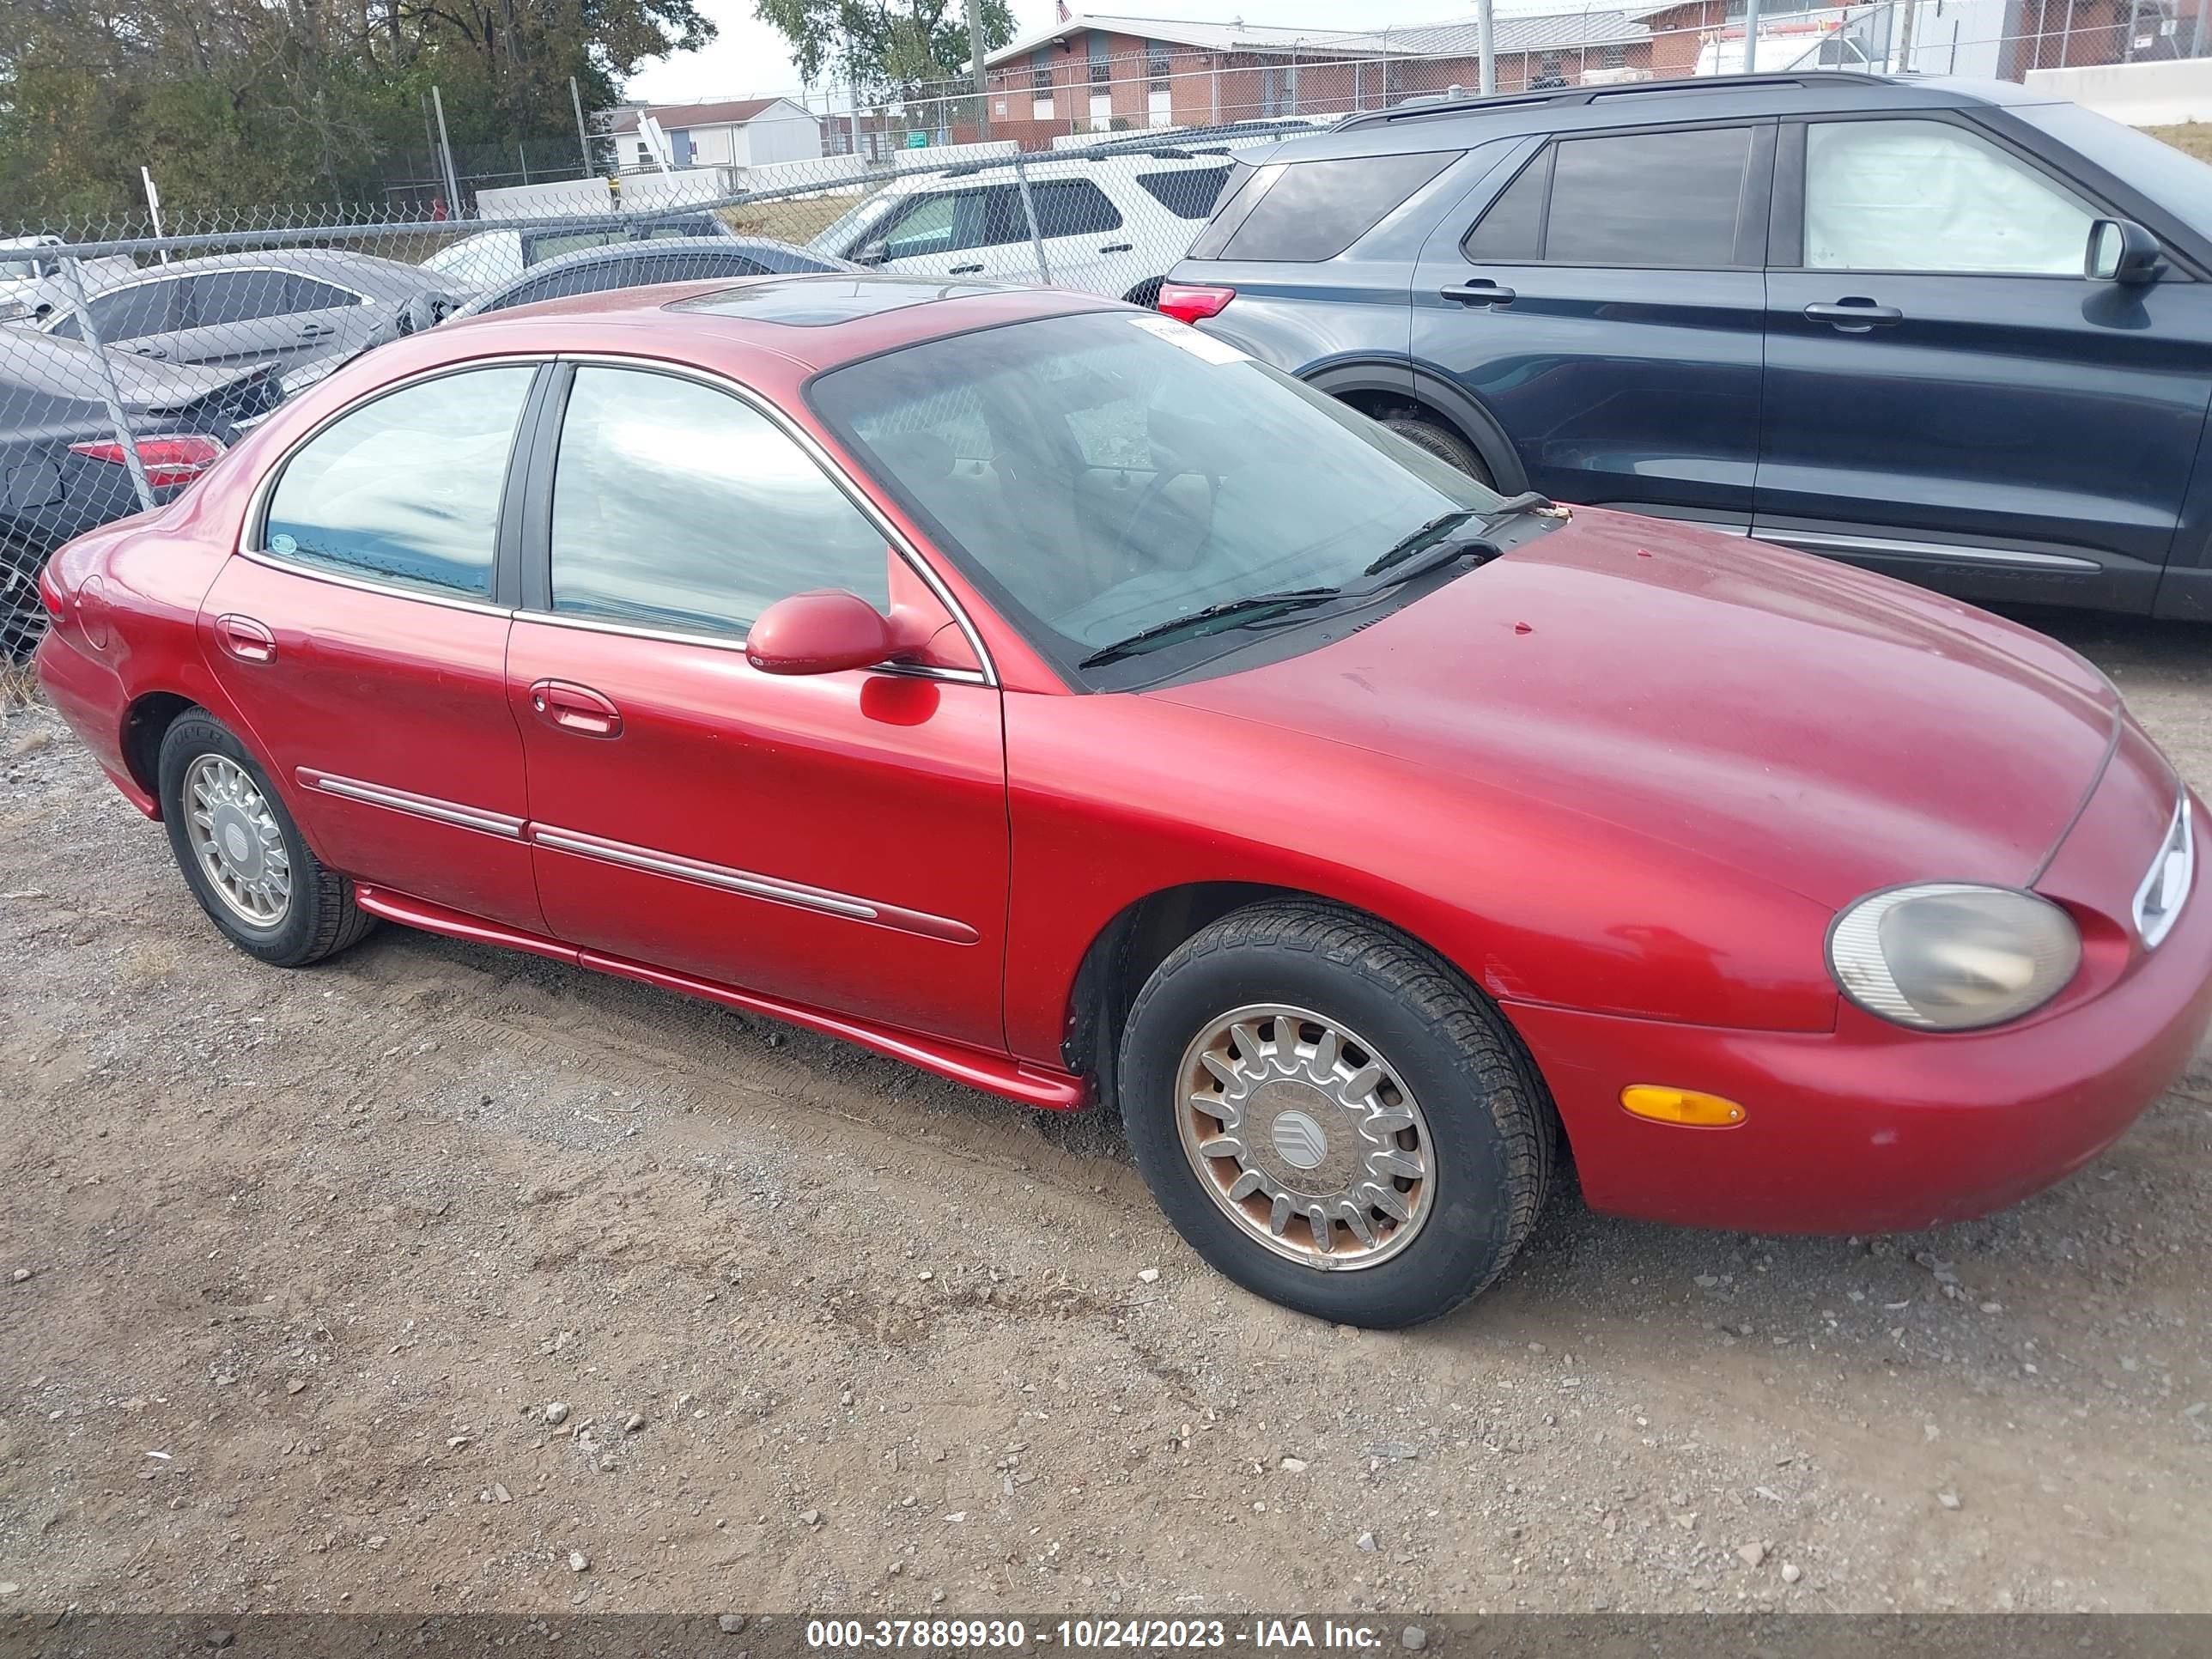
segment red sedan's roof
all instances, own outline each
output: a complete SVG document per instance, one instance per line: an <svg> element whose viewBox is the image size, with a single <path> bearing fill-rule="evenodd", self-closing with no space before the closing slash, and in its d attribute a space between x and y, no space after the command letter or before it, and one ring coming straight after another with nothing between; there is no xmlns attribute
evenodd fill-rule
<svg viewBox="0 0 2212 1659"><path fill-rule="evenodd" d="M514 350L647 350L653 355L720 359L731 347L769 352L812 372L921 341L1033 318L1102 308L1114 303L1091 294L896 276L823 273L713 281L603 291L529 305L469 320L429 337L447 343L451 359Z"/></svg>

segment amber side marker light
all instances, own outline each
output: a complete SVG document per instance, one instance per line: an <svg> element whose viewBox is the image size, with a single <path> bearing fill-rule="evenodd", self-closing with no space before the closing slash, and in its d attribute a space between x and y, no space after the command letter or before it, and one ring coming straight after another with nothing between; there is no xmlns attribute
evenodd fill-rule
<svg viewBox="0 0 2212 1659"><path fill-rule="evenodd" d="M1729 1127L1742 1122L1747 1115L1745 1109L1736 1103L1717 1096L1699 1091L1656 1085L1640 1085L1624 1087L1620 1099L1630 1114L1656 1121L1699 1127Z"/></svg>

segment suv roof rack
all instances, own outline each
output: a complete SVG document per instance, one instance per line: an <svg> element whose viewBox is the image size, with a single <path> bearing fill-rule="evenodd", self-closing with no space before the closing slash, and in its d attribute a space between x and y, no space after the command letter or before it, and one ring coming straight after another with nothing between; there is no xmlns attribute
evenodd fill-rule
<svg viewBox="0 0 2212 1659"><path fill-rule="evenodd" d="M1521 106L1584 105L1617 98L1688 91L1717 92L1758 88L1795 88L1807 90L1833 84L1895 85L1895 77L1865 71L1826 69L1796 73L1693 76L1569 88L1545 91L1490 94L1401 105L1388 110L1350 116L1328 131L1339 132L1453 115Z"/></svg>

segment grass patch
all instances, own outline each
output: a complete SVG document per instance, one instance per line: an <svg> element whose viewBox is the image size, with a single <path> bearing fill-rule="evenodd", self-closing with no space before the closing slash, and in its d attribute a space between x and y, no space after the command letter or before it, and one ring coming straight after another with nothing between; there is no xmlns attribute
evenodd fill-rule
<svg viewBox="0 0 2212 1659"><path fill-rule="evenodd" d="M795 244L805 244L862 199L860 192L825 196L784 198L715 210L729 228L744 234L764 236Z"/></svg>
<svg viewBox="0 0 2212 1659"><path fill-rule="evenodd" d="M2190 123L2144 129L2148 133L2199 161L2212 162L2212 123Z"/></svg>
<svg viewBox="0 0 2212 1659"><path fill-rule="evenodd" d="M0 660L0 716L28 708L41 702L42 698L31 659L26 658L19 660Z"/></svg>

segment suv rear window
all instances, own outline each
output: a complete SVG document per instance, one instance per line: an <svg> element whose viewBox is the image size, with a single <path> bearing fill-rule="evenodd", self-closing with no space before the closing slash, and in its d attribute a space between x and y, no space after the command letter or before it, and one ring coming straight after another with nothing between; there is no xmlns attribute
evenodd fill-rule
<svg viewBox="0 0 2212 1659"><path fill-rule="evenodd" d="M1235 198L1242 217L1232 224L1225 215L1198 239L1190 251L1190 258L1265 262L1315 262L1340 254L1449 165L1462 152L1444 151L1298 162L1266 169ZM1267 172L1278 173L1271 185L1265 182Z"/></svg>
<svg viewBox="0 0 2212 1659"><path fill-rule="evenodd" d="M1202 220L1209 217L1220 195L1230 169L1225 165L1217 167L1197 167L1137 175L1138 185L1176 216L1186 219Z"/></svg>

